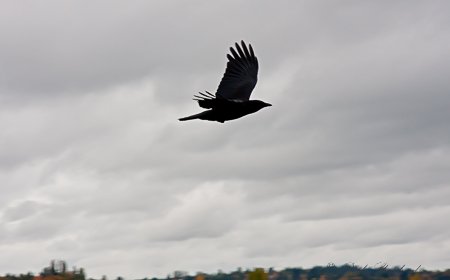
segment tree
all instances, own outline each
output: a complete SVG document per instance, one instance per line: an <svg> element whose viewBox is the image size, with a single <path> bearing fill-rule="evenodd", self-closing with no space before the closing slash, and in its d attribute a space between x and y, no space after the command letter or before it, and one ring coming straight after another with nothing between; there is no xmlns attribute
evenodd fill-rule
<svg viewBox="0 0 450 280"><path fill-rule="evenodd" d="M266 274L263 268L255 268L255 270L249 273L249 280L267 280L267 272Z"/></svg>
<svg viewBox="0 0 450 280"><path fill-rule="evenodd" d="M422 278L420 274L418 273L416 273L416 274L409 278L409 280L422 280Z"/></svg>
<svg viewBox="0 0 450 280"><path fill-rule="evenodd" d="M55 265L55 261L53 259L51 262L51 266L50 267L52 275L56 275Z"/></svg>
<svg viewBox="0 0 450 280"><path fill-rule="evenodd" d="M65 261L61 261L61 268L62 272L61 270L62 273L66 273L66 262Z"/></svg>

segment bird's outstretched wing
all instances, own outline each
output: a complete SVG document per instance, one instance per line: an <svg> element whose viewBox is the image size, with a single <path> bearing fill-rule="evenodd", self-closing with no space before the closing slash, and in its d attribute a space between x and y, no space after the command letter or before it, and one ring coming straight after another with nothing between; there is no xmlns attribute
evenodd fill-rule
<svg viewBox="0 0 450 280"><path fill-rule="evenodd" d="M218 97L216 97L207 91L204 93L199 92L200 96L198 95L194 95L195 98L192 100L198 101L199 106L206 109L211 109L220 107L232 101L224 98Z"/></svg>
<svg viewBox="0 0 450 280"><path fill-rule="evenodd" d="M245 101L249 100L252 91L257 83L258 61L255 56L251 45L249 43L249 50L243 41L241 41L242 49L236 42L235 44L237 52L231 47L230 50L232 55L228 54L227 56L228 60L227 66L223 77L216 92L216 98L239 100Z"/></svg>

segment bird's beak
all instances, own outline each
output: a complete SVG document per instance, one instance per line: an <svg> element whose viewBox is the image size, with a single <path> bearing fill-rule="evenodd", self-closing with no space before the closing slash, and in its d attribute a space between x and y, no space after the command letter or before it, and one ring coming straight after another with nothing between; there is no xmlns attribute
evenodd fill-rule
<svg viewBox="0 0 450 280"><path fill-rule="evenodd" d="M271 106L273 106L271 104L267 103L265 103L265 105L266 107Z"/></svg>

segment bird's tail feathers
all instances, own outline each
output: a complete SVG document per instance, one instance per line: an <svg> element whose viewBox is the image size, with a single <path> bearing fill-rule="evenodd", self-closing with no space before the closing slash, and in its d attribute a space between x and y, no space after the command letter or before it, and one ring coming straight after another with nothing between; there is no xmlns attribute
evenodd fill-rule
<svg viewBox="0 0 450 280"><path fill-rule="evenodd" d="M178 120L183 121L197 119L202 119L202 116L203 117L207 116L210 112L211 111L206 111L193 115L187 117L181 118ZM204 119L206 118L203 118L203 120Z"/></svg>

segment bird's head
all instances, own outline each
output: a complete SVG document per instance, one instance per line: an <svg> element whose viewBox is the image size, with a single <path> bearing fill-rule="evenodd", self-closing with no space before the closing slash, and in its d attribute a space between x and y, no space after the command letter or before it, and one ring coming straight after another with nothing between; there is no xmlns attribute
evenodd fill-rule
<svg viewBox="0 0 450 280"><path fill-rule="evenodd" d="M254 110L254 112L258 111L263 108L265 107L272 106L271 104L263 102L264 101L256 100L250 100L249 103L250 107Z"/></svg>

